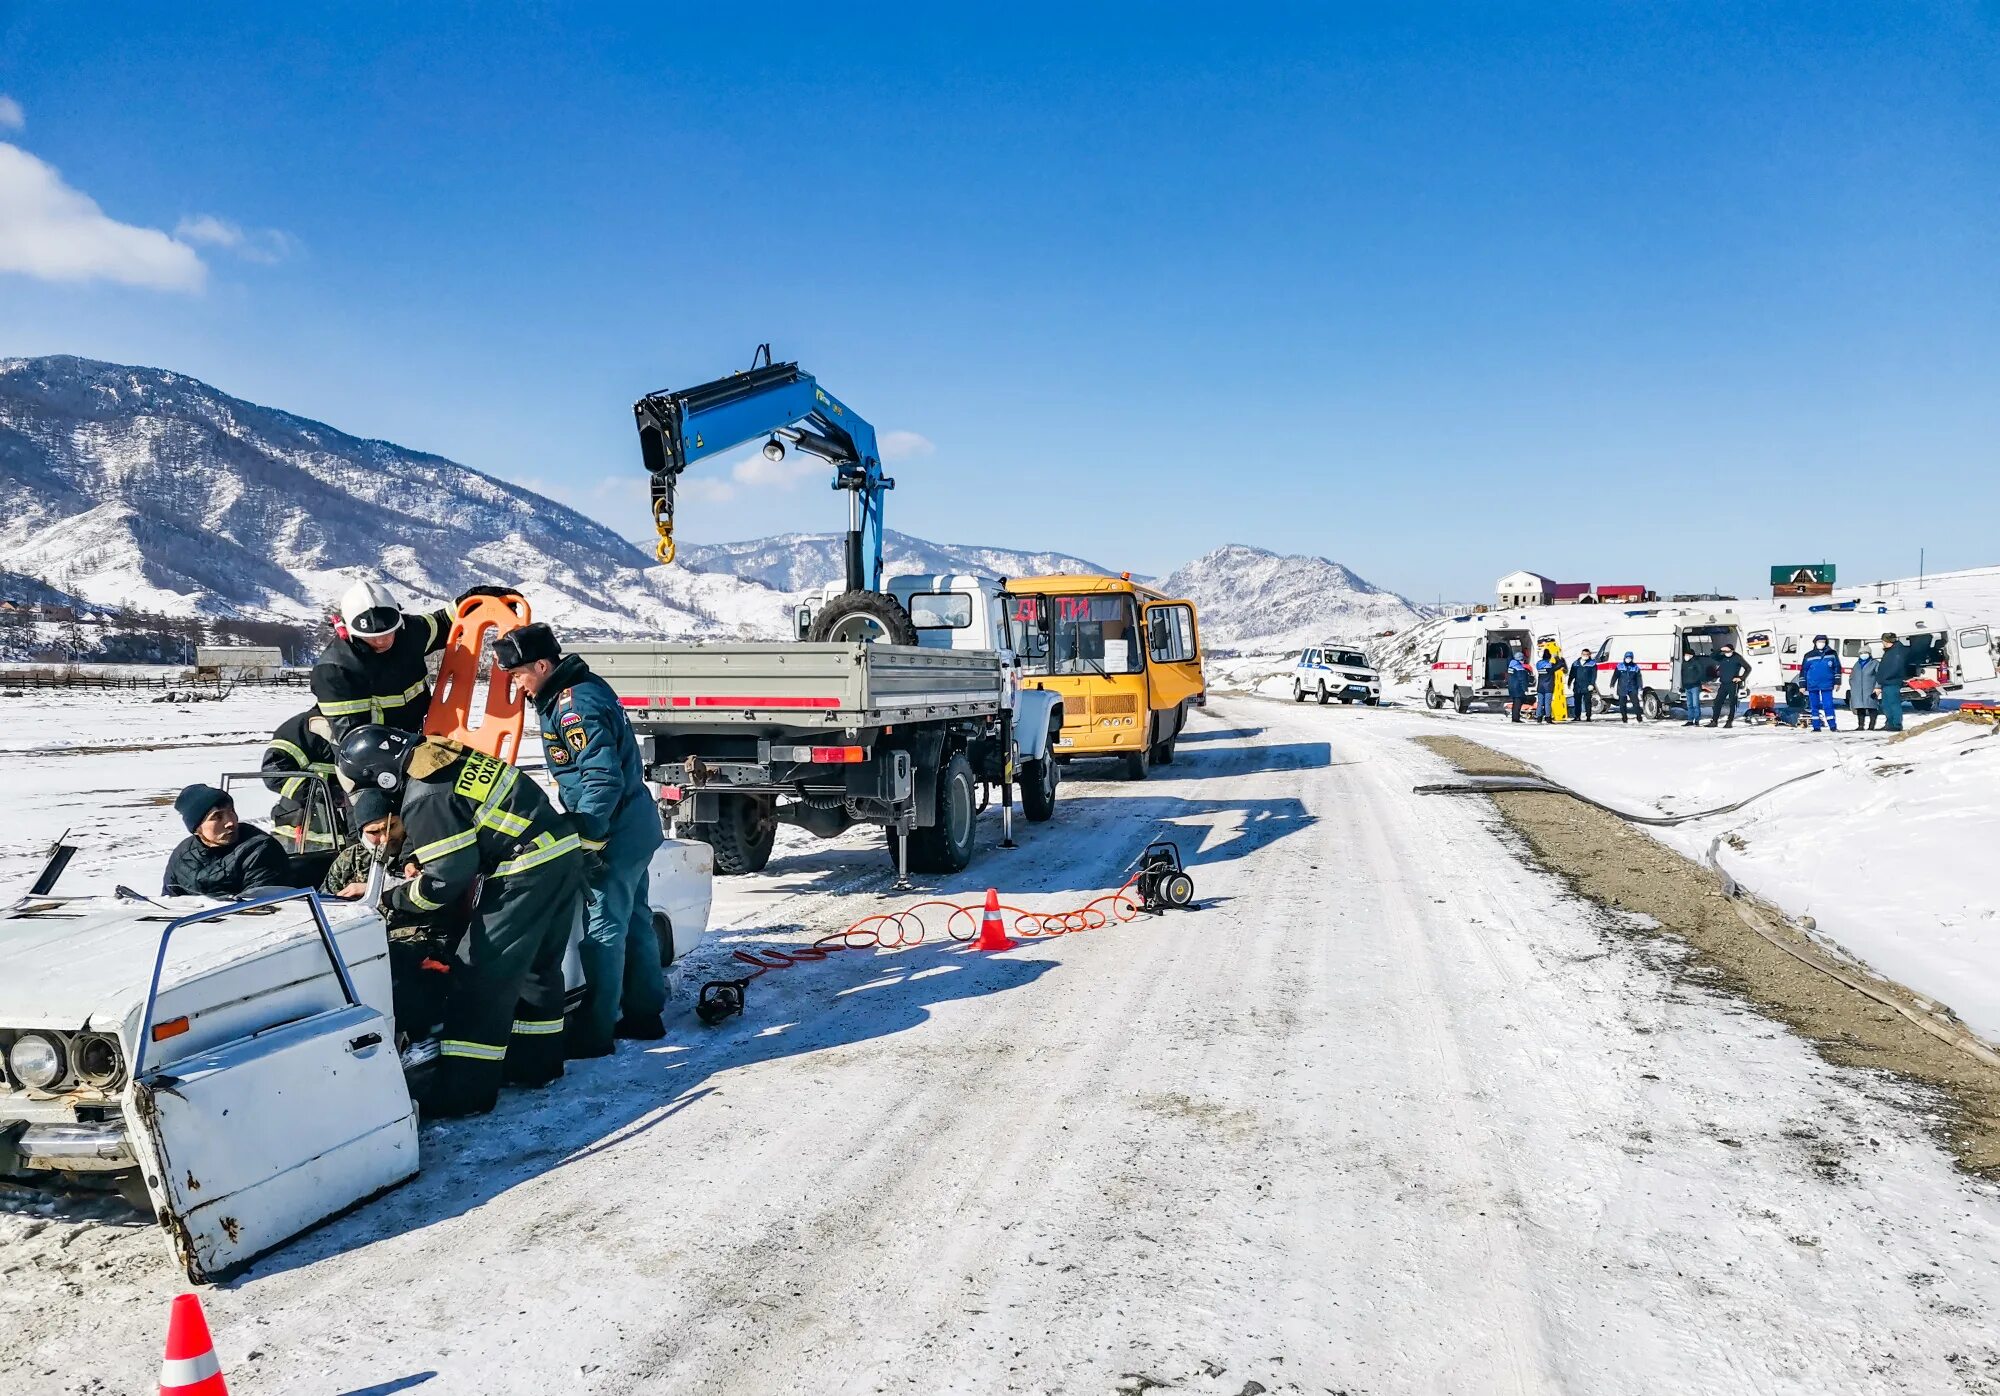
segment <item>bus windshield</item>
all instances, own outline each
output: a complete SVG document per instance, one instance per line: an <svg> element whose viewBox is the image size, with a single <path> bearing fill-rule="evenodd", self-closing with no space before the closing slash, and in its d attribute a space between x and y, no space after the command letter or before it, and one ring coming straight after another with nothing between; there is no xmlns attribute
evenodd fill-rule
<svg viewBox="0 0 2000 1396"><path fill-rule="evenodd" d="M1143 672L1144 662L1134 598L1130 593L1098 593L1083 595L1053 595L1046 598L1051 629L1047 652L1029 660L1028 672L1051 674L1131 674Z"/></svg>

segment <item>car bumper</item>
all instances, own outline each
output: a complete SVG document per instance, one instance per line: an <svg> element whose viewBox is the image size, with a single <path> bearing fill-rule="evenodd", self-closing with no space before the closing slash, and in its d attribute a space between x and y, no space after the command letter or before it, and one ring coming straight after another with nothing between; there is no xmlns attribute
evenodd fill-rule
<svg viewBox="0 0 2000 1396"><path fill-rule="evenodd" d="M121 1172L137 1166L123 1121L64 1123L31 1123L0 1134L8 1146L0 1151L0 1159L10 1153L13 1172Z"/></svg>

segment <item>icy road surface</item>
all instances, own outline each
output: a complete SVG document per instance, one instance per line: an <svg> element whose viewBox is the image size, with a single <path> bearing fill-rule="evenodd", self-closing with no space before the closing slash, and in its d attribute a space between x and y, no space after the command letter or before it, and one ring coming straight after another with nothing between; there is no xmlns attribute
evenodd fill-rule
<svg viewBox="0 0 2000 1396"><path fill-rule="evenodd" d="M1109 887L1148 834L1170 832L1189 850L1204 909L975 958L945 947L849 956L760 980L744 1017L705 1033L682 1015L668 1044L581 1066L550 1092L510 1095L494 1117L425 1129L422 1177L204 1296L231 1388L248 1393L737 1392L1219 1392L1938 1393L2000 1390L2000 1199L1949 1168L1906 1086L1825 1063L1783 1029L1686 979L1516 857L1484 801L1417 800L1408 788L1445 770L1404 736L1431 726L1392 712L1217 700L1150 782L1071 779L1053 825L1021 827L1020 852L985 849L957 893L996 879L1013 899L1056 907ZM151 1379L173 1279L155 1232L0 1211L0 1391L136 1391ZM789 843L767 877L731 885L718 914L739 930L830 929L892 899L878 847L854 836L851 849Z"/></svg>

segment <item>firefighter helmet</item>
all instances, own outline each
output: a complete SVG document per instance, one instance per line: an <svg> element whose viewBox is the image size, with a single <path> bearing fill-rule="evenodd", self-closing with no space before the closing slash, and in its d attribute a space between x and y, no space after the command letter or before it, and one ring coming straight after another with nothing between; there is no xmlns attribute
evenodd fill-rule
<svg viewBox="0 0 2000 1396"><path fill-rule="evenodd" d="M424 739L420 734L379 725L368 725L356 729L340 742L335 762L341 774L359 788L375 787L393 795L400 791L411 756Z"/></svg>

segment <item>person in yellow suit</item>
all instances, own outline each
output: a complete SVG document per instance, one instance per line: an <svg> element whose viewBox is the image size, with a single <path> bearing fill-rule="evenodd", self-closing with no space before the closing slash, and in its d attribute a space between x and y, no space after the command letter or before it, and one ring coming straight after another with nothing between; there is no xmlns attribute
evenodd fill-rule
<svg viewBox="0 0 2000 1396"><path fill-rule="evenodd" d="M1568 699L1567 664L1563 658L1559 645L1549 641L1544 647L1554 672L1554 685L1551 716L1553 722L1562 723L1570 720Z"/></svg>

